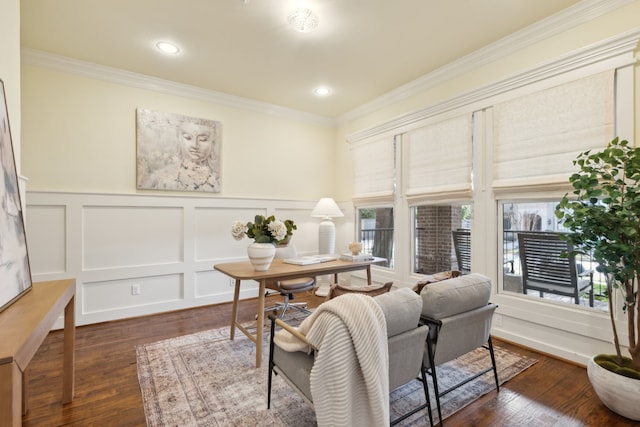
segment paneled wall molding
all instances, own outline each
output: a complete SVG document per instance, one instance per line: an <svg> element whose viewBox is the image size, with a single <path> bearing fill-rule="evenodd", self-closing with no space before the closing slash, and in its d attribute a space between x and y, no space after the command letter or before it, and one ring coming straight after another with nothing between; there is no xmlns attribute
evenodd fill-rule
<svg viewBox="0 0 640 427"><path fill-rule="evenodd" d="M229 278L214 270L213 266L219 263L246 260L246 249L251 239L234 240L230 232L234 220L251 221L256 214L273 215L280 219L292 219L298 225L292 240L300 255L317 253L318 220L309 216L317 200L303 201L288 200L131 194L99 194L52 192L27 192L26 202L27 236L33 281L76 278L76 318L79 325L232 301L234 287ZM336 248L345 247L352 237L348 230L353 230L351 202L339 203L346 216L335 220L338 231ZM256 297L257 282L242 283L241 298Z"/></svg>
<svg viewBox="0 0 640 427"><path fill-rule="evenodd" d="M347 142L353 143L382 134L402 133L420 126L425 120L451 111L470 112L485 108L491 105L533 90L538 90L609 69L621 68L636 63L634 52L637 48L640 40L640 28L634 30L588 46L510 77L449 99L408 113L376 126L348 135Z"/></svg>
<svg viewBox="0 0 640 427"><path fill-rule="evenodd" d="M328 126L335 126L335 120L330 118L259 101L240 97L198 87L162 79L66 57L28 48L22 48L21 53L22 64L51 69L85 77L156 92L198 100L229 107L288 118L319 125Z"/></svg>

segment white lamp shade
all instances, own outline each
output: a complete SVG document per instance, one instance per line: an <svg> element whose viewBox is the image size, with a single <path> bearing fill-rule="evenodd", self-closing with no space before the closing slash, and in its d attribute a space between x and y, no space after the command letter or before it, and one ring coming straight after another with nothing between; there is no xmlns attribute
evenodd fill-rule
<svg viewBox="0 0 640 427"><path fill-rule="evenodd" d="M321 198L316 205L311 213L312 218L313 217L331 218L336 217L343 217L344 215L336 203L332 198Z"/></svg>

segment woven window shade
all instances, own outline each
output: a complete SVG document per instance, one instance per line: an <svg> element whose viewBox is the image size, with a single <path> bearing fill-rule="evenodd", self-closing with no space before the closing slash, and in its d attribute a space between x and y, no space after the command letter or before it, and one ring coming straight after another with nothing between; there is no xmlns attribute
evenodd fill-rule
<svg viewBox="0 0 640 427"><path fill-rule="evenodd" d="M546 185L568 185L568 178L576 169L572 162L581 151L603 148L612 139L614 130L614 71L612 70L524 96L495 106L494 111L494 177L493 184L494 192L513 191L514 187L535 188Z"/></svg>
<svg viewBox="0 0 640 427"><path fill-rule="evenodd" d="M409 131L403 137L403 146L408 152L408 170L406 188L406 196L410 203L432 200L453 199L467 199L471 197L472 146L471 139L471 115L464 115Z"/></svg>
<svg viewBox="0 0 640 427"><path fill-rule="evenodd" d="M353 165L353 199L363 199L385 201L392 201L394 193L394 169L395 165L394 156L394 136L388 136L388 137L368 139L354 144L351 148L351 152Z"/></svg>

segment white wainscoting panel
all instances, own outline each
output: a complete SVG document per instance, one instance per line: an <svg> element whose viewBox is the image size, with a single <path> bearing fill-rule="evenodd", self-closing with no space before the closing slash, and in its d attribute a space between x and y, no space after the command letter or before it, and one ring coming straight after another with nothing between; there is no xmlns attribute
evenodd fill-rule
<svg viewBox="0 0 640 427"><path fill-rule="evenodd" d="M183 278L181 274L150 277L129 278L121 280L90 282L83 283L82 298L82 313L91 314L119 309L123 309L146 305L178 301L183 300ZM140 295L133 295L132 290L134 286L140 287Z"/></svg>
<svg viewBox="0 0 640 427"><path fill-rule="evenodd" d="M211 298L215 302L224 302L229 300L228 295L234 291L235 281L227 276L217 271L202 271L195 274L195 298ZM257 297L258 283L254 281L243 281L241 287L241 298L253 298Z"/></svg>
<svg viewBox="0 0 640 427"><path fill-rule="evenodd" d="M237 242L230 233L233 225L236 220L240 220L244 222L253 221L255 215L267 215L265 207L250 207L241 209L229 207L222 208L210 207L195 207L194 233L195 239L195 259L199 261L210 259L240 258L246 256L246 247L250 242L247 238Z"/></svg>
<svg viewBox="0 0 640 427"><path fill-rule="evenodd" d="M88 270L128 266L149 265L181 262L183 254L183 209L179 207L96 206L85 206L83 212L83 232L84 268Z"/></svg>
<svg viewBox="0 0 640 427"><path fill-rule="evenodd" d="M27 231L27 240L30 264L31 264L32 275L64 273L66 270L67 251L66 250L66 209L65 205L51 206L34 205L29 207L29 216L28 221L29 227Z"/></svg>

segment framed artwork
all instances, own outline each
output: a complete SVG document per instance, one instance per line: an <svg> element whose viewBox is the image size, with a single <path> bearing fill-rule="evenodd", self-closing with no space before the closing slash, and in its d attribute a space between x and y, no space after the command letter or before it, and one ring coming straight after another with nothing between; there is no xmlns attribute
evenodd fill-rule
<svg viewBox="0 0 640 427"><path fill-rule="evenodd" d="M2 169L0 176L0 199L1 203L0 220L0 312L21 296L32 288L32 281L30 268L19 188L9 123L8 112L5 94L4 83L0 80L0 146L0 161Z"/></svg>
<svg viewBox="0 0 640 427"><path fill-rule="evenodd" d="M151 190L171 190L209 192L216 193L220 192L220 149L222 137L222 124L217 121L138 108L137 115L137 188Z"/></svg>

